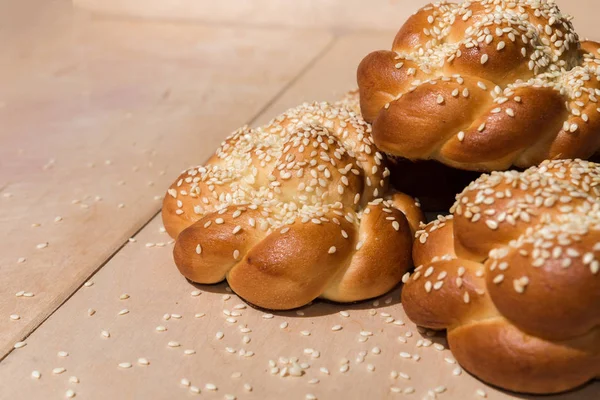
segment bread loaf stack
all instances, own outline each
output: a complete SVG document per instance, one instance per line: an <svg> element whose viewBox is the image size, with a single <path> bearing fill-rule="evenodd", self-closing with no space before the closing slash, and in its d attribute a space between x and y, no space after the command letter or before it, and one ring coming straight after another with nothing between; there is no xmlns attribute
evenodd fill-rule
<svg viewBox="0 0 600 400"><path fill-rule="evenodd" d="M403 281L402 303L409 318L425 328L447 330L449 343L458 362L477 377L501 388L528 393L553 393L570 390L600 376L600 164L581 160L592 157L600 147L600 43L579 40L569 17L562 14L553 0L470 0L459 4L442 1L419 9L400 29L390 50L370 53L357 68L359 89L335 104L322 103L304 104L285 112L260 128L243 127L232 134L205 164L185 170L169 188L163 204L163 221L168 232L175 240L174 259L183 276L194 282L210 284L226 280L237 294L257 306L281 310L303 306L318 298L347 303L379 296ZM460 193L449 213L425 225L418 201L392 187L391 181L412 193L424 193L435 202L435 191L421 190L423 185L453 189L468 176L452 171L443 183L439 166L487 172ZM526 171L505 171L513 166Z"/></svg>
<svg viewBox="0 0 600 400"><path fill-rule="evenodd" d="M554 1L526 0L473 0L457 4L444 1L424 7L409 18L397 34L390 51L374 51L361 62L358 71L362 116L373 125L374 143L386 154L410 160L435 160L452 167L476 171L504 170L513 166L530 169L523 171L495 172L477 179L458 196L449 216L441 217L420 229L413 248L414 274L406 276L401 300L408 316L419 325L434 329L447 329L450 346L459 364L481 379L502 388L529 393L553 393L572 389L600 376L600 188L600 165L579 160L543 160L589 158L600 148L600 44L589 41L580 42L568 16L561 14Z"/></svg>

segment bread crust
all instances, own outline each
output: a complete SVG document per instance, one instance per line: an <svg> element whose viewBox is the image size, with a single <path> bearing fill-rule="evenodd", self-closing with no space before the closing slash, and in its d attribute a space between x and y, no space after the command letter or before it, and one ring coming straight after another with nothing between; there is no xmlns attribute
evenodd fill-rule
<svg viewBox="0 0 600 400"><path fill-rule="evenodd" d="M357 74L362 111L366 120L372 123L375 144L383 151L394 156L415 160L433 159L452 167L476 171L506 170L513 166L525 168L538 164L546 159L589 158L600 149L600 111L596 98L600 90L600 56L597 42L579 40L568 16L563 15L553 2L500 2L489 0L473 0L459 4L444 2L426 5L407 20L396 35L391 51L375 51L365 57L358 67Z"/></svg>
<svg viewBox="0 0 600 400"><path fill-rule="evenodd" d="M181 273L193 282L216 283L226 279L233 290L250 303L269 309L289 309L303 306L318 297L339 302L351 302L379 296L396 286L411 266L412 238L423 218L417 202L409 196L388 189L389 172L386 157L377 151L370 136L370 127L356 111L358 104L357 93L351 93L335 105L324 103L305 104L288 111L261 128L243 127L226 139L206 164L184 171L170 187L164 200L162 217L167 232L175 239L174 260Z"/></svg>
<svg viewBox="0 0 600 400"><path fill-rule="evenodd" d="M461 366L488 383L513 391L542 394L554 393L572 389L600 376L600 237L600 164L579 160L548 161L522 172L510 171L483 175L458 195L450 216L442 217L424 226L417 232L412 256L417 266L413 274L406 278L402 294L402 303L409 318L419 325L434 329L446 329L451 350Z"/></svg>

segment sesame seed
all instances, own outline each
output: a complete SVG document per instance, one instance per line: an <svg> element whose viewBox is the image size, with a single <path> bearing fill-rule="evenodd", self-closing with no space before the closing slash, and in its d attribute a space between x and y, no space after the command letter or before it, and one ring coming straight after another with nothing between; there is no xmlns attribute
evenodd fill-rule
<svg viewBox="0 0 600 400"><path fill-rule="evenodd" d="M489 59L489 56L487 54L483 54L480 61L483 66Z"/></svg>
<svg viewBox="0 0 600 400"><path fill-rule="evenodd" d="M463 141L465 137L465 133L464 131L460 131L457 135L458 140L461 142Z"/></svg>
<svg viewBox="0 0 600 400"><path fill-rule="evenodd" d="M336 248L335 246L331 246L328 251L329 254L334 254L336 252Z"/></svg>
<svg viewBox="0 0 600 400"><path fill-rule="evenodd" d="M31 377L35 379L40 379L41 377L41 373L39 371L35 370L33 372L32 370Z"/></svg>
<svg viewBox="0 0 600 400"><path fill-rule="evenodd" d="M595 260L590 263L590 267L589 267L592 274L597 275L600 270L600 262L597 260Z"/></svg>
<svg viewBox="0 0 600 400"><path fill-rule="evenodd" d="M18 341L20 342L16 342L13 347L15 349L19 349L24 347L28 344L27 343L23 341Z"/></svg>
<svg viewBox="0 0 600 400"><path fill-rule="evenodd" d="M128 362L123 362L118 364L118 367L124 369L128 369L132 367L132 364Z"/></svg>
<svg viewBox="0 0 600 400"><path fill-rule="evenodd" d="M498 229L498 223L496 221L488 219L487 221L486 219L486 224L489 229L494 230Z"/></svg>
<svg viewBox="0 0 600 400"><path fill-rule="evenodd" d="M432 285L431 281L426 281L424 287L427 293L430 293L432 289Z"/></svg>
<svg viewBox="0 0 600 400"><path fill-rule="evenodd" d="M211 383L207 383L206 385L205 383L205 389L211 391L216 391L218 389L216 385Z"/></svg>

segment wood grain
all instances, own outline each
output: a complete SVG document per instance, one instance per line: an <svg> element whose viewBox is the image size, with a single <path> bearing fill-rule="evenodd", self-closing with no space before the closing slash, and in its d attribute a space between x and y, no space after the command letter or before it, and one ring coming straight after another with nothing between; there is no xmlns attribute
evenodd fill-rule
<svg viewBox="0 0 600 400"><path fill-rule="evenodd" d="M308 0L299 1L279 0L183 0L175 1L153 0L72 0L76 6L105 15L115 15L138 18L202 22L207 23L270 26L278 26L288 28L305 28L309 27L327 29L338 31L379 30L398 30L404 20L419 8L434 1L420 0ZM558 0L561 11L575 16L575 26L580 36L600 40L600 34L597 28L597 0Z"/></svg>
<svg viewBox="0 0 600 400"><path fill-rule="evenodd" d="M398 29L398 24L419 8L430 2L426 0L371 0L367 3L363 0L307 0L299 1L277 0L187 0L173 1L151 0L72 0L76 6L104 15L183 21L189 21L205 23L274 26L289 28L315 28L337 30L375 30Z"/></svg>
<svg viewBox="0 0 600 400"><path fill-rule="evenodd" d="M299 311L279 312L271 319L265 319L265 312L251 308L236 309L237 305L246 306L241 300L227 292L224 284L197 287L180 276L172 261L171 246L147 248L145 243L167 242L168 237L159 231L161 219L157 218L137 236L137 243L130 243L91 279L93 286L82 288L26 340L27 345L11 353L0 365L0 380L3 384L2 398L61 398L69 388L81 399L186 398L195 396L180 382L183 377L202 390L202 398L223 399L227 393L241 399L305 399L308 393L319 399L362 399L427 398L430 390L440 399L478 399L477 390L483 390L488 399L523 398L488 387L463 371L457 377L452 373L457 367L449 350L435 348L446 343L441 336L430 337L420 332L404 315L397 290L377 300L351 305L337 305L319 301ZM272 375L269 360L275 360L281 370L284 366L279 357L298 357L298 362L308 364L301 377ZM600 396L600 383L595 383L570 394L543 397L548 400L593 400ZM51 370L60 366L67 371L57 376ZM32 379L31 374L34 369L42 373L41 379ZM344 359L348 359L349 371L340 372ZM215 393L204 388L209 382L217 386ZM410 394L394 393L392 388L416 392ZM149 366L139 365L137 359L148 358ZM69 383L69 376L76 376L81 383ZM392 379L392 371L408 375ZM120 363L131 363L133 368L119 368ZM103 330L110 332L110 339L100 335ZM59 357L59 351L69 352L68 357ZM251 393L244 389L246 382L252 386ZM178 342L180 347L170 347L168 342ZM349 317L340 316L339 311L348 311ZM240 356L241 349L254 355ZM316 359L308 349L320 352ZM160 332L155 329L162 325L168 330ZM184 350L194 350L196 354L186 355ZM319 371L323 367L329 369L329 375ZM190 294L196 290L202 291L198 297ZM236 372L243 374L238 379L231 376ZM122 294L129 294L129 299L120 300ZM95 310L94 316L87 315L90 308ZM219 340L216 332L223 332L224 337ZM118 315L124 309L130 310L128 314ZM367 352L363 362L359 352ZM225 312L237 312L233 318ZM339 324L342 330L331 330ZM162 316L172 314L168 321ZM317 378L319 383L308 383ZM244 326L251 331L242 332Z"/></svg>
<svg viewBox="0 0 600 400"><path fill-rule="evenodd" d="M0 234L3 239L0 254L0 354L4 354L18 340L25 336L76 290L78 286L159 210L164 189L181 169L204 160L228 133L251 119L315 57L327 46L332 36L321 32L296 32L267 29L226 28L105 20L72 11L68 2L47 2L24 0L5 8L13 17L1 12L0 103ZM15 297L19 291L31 292L35 297Z"/></svg>
<svg viewBox="0 0 600 400"><path fill-rule="evenodd" d="M325 100L330 102L338 100L349 90L357 88L356 75L356 67L364 56L375 49L388 48L396 32L389 31L380 33L352 33L338 36L330 50L322 57L318 59L312 67L292 84L283 94L257 117L256 124L266 123L275 116L288 109L304 102L321 101Z"/></svg>

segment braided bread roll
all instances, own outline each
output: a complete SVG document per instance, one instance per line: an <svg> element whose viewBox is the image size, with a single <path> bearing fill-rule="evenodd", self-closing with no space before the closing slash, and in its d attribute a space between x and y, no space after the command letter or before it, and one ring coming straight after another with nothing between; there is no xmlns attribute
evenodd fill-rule
<svg viewBox="0 0 600 400"><path fill-rule="evenodd" d="M205 165L186 170L171 186L164 200L162 217L167 232L175 239L174 258L181 273L191 281L208 284L226 280L236 293L251 303L268 309L289 309L303 306L318 297L339 302L350 302L379 296L399 283L403 274L411 267L412 236L423 217L416 201L405 194L388 192L388 171L385 157L374 148L370 134L370 126L350 108L357 100L354 94L335 106L325 103L305 104L290 110L260 128L241 127L227 139Z"/></svg>
<svg viewBox="0 0 600 400"><path fill-rule="evenodd" d="M504 170L512 166L527 168L547 159L568 158L589 158L600 149L600 64L599 43L588 41L580 42L568 16L563 15L552 0L471 0L458 4L444 1L424 7L408 19L396 36L391 51L377 51L370 54L361 62L357 73L363 117L372 124L375 144L384 152L413 160L434 159L456 168L481 171Z"/></svg>
<svg viewBox="0 0 600 400"><path fill-rule="evenodd" d="M458 196L451 215L431 222L418 232L413 251L413 260L418 266L410 277L406 276L401 301L409 318L419 325L435 329L446 329L451 350L459 363L478 378L497 386L519 392L538 393L553 393L571 389L600 376L600 215L600 164L577 160L545 161L523 172L496 172L478 178Z"/></svg>

